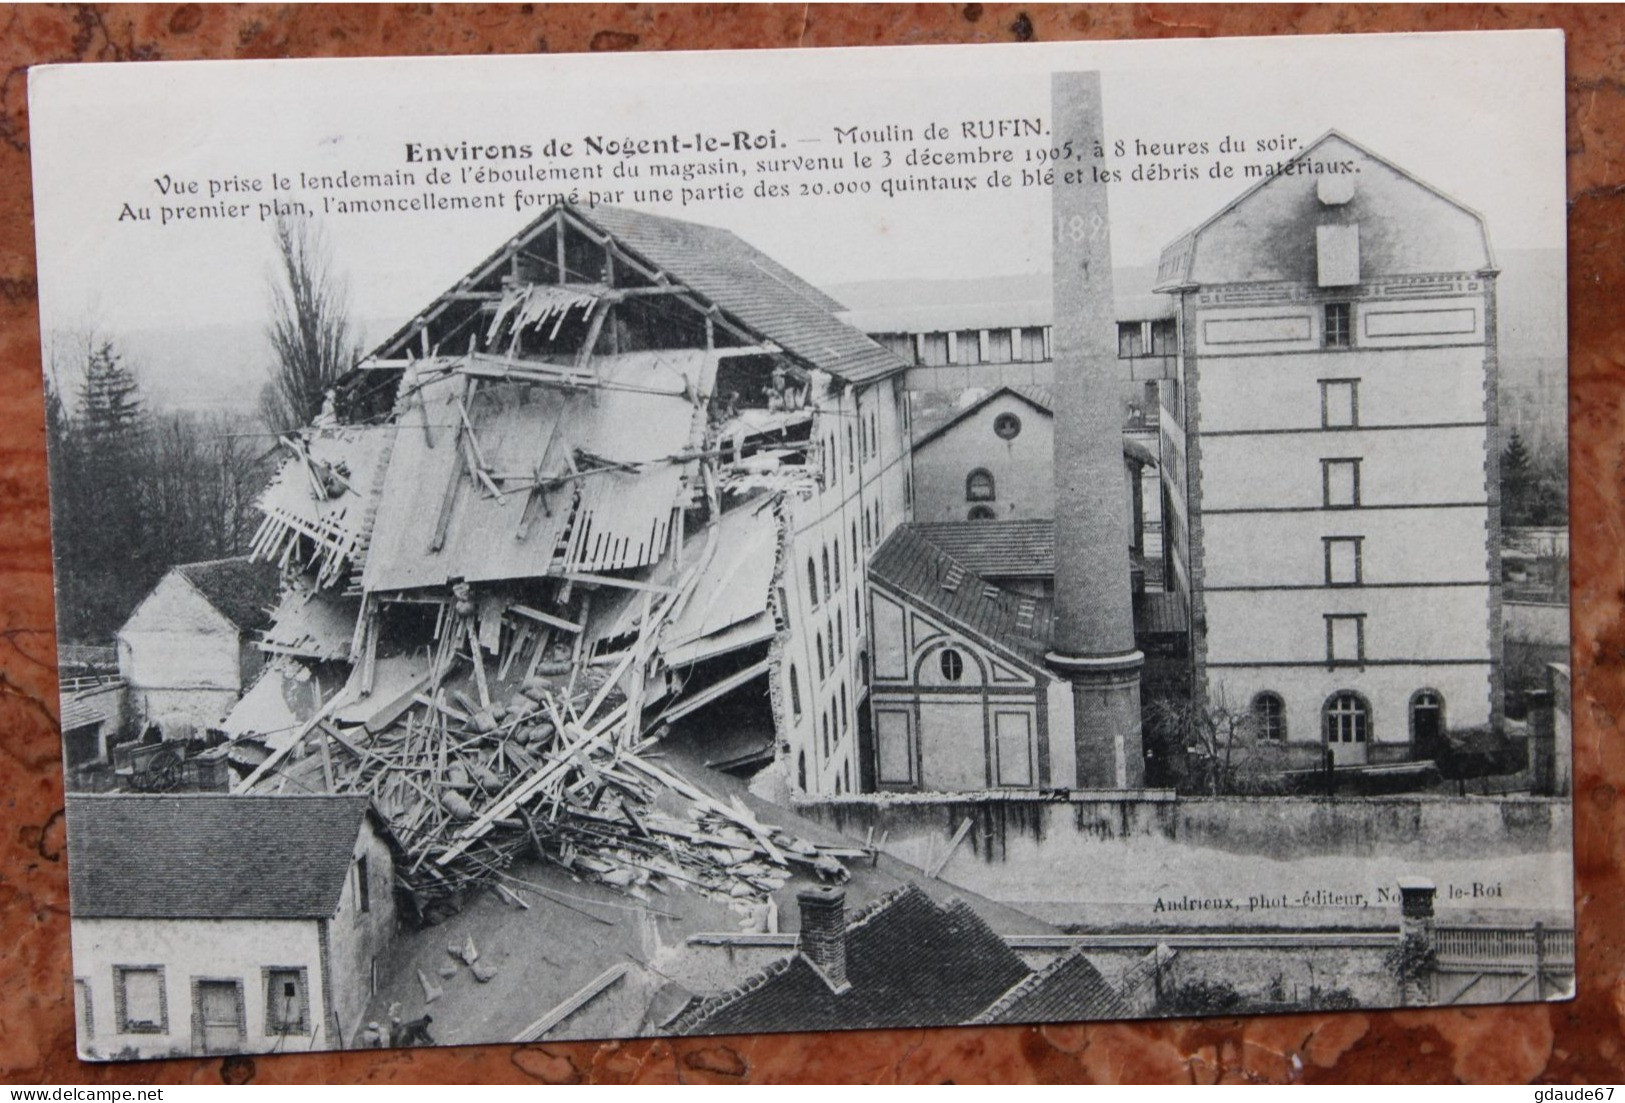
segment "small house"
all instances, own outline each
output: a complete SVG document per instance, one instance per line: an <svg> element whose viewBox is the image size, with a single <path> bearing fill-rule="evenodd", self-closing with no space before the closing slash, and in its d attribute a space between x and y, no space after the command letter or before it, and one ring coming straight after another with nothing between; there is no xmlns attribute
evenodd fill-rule
<svg viewBox="0 0 1625 1103"><path fill-rule="evenodd" d="M158 725L166 738L185 738L220 721L260 671L264 657L255 644L255 634L271 624L270 610L277 602L280 576L276 565L240 557L179 565L171 569L137 607L117 633L119 675L128 683L129 708L142 725Z"/></svg>
<svg viewBox="0 0 1625 1103"><path fill-rule="evenodd" d="M392 843L366 797L321 795L277 796L70 794L67 803L75 1004L79 1054L86 1060L335 1049L354 1043L383 952L396 927Z"/></svg>

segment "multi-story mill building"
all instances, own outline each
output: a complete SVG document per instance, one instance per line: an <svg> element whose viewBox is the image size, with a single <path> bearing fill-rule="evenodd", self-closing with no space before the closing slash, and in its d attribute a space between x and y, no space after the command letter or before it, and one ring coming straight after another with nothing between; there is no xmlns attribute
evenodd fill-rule
<svg viewBox="0 0 1625 1103"><path fill-rule="evenodd" d="M1157 285L1178 303L1178 379L1164 387L1161 441L1167 578L1189 601L1194 683L1208 706L1251 710L1258 739L1282 745L1288 766L1376 764L1426 758L1443 732L1498 724L1501 708L1498 542L1496 266L1482 217L1460 203L1334 131L1163 251Z"/></svg>

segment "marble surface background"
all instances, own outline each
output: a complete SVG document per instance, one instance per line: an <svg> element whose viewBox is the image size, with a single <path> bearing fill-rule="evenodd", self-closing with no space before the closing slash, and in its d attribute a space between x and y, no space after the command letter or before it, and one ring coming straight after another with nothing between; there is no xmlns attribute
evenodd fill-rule
<svg viewBox="0 0 1625 1103"><path fill-rule="evenodd" d="M1266 6L1199 5L1035 6L981 3L907 6L294 6L290 5L0 6L0 733L0 1080L11 1083L585 1082L989 1081L1042 1082L1625 1082L1625 741L1616 725L1625 705L1625 516L1621 503L1625 421L1625 9L1611 6ZM26 67L39 62L786 47L1494 28L1563 27L1568 33L1568 109L1577 895L1580 990L1575 1002L1519 1007L1179 1021L565 1044L81 1065L74 1054L46 479L29 174Z"/></svg>

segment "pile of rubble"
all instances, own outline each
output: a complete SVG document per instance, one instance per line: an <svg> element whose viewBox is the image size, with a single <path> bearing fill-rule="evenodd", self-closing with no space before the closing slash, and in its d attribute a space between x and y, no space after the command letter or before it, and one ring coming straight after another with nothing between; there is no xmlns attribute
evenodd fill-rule
<svg viewBox="0 0 1625 1103"><path fill-rule="evenodd" d="M621 651L594 658L585 644L587 626L567 618L591 591L572 594L552 613L459 584L437 605L433 641L419 653L378 657L379 616L362 613L354 630L362 653L343 687L268 754L238 786L238 791L363 793L370 796L406 853L397 874L420 907L477 884L498 884L514 859L528 853L644 900L676 887L749 903L775 892L796 872L838 881L846 875L841 861L863 851L820 847L759 822L739 799L725 804L655 762L669 712L646 718L641 695L664 628L682 616L713 563L717 540L714 525L677 585L644 590L635 630ZM315 632L304 644L313 658L325 653ZM309 602L309 592L290 587L295 602Z"/></svg>

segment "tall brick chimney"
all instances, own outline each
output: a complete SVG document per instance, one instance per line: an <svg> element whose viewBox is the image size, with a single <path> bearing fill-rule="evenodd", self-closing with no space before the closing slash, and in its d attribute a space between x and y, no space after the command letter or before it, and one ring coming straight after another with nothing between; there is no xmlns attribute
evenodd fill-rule
<svg viewBox="0 0 1625 1103"><path fill-rule="evenodd" d="M1119 395L1107 184L1096 177L1095 143L1105 144L1098 72L1052 74L1052 142L1059 147L1070 141L1078 159L1056 167L1052 192L1055 536L1056 556L1054 649L1045 662L1073 687L1077 788L1136 789L1144 785L1139 676L1144 657L1135 644L1130 576L1128 494L1122 454L1122 406Z"/></svg>
<svg viewBox="0 0 1625 1103"><path fill-rule="evenodd" d="M851 987L847 974L845 896L843 888L822 886L802 890L796 894L800 912L799 950L819 969L834 991L840 993Z"/></svg>

